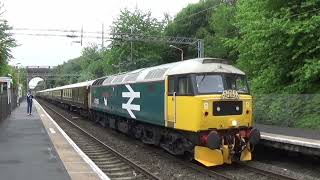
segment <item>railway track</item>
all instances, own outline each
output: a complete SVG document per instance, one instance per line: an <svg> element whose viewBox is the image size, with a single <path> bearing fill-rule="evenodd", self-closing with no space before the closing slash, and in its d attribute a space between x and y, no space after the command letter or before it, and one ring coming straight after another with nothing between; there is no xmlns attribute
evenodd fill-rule
<svg viewBox="0 0 320 180"><path fill-rule="evenodd" d="M278 173L272 172L268 170L259 168L258 167L250 166L244 163L238 163L238 165L245 168L249 171L259 174L260 174L266 177L266 178L282 180L298 180L296 179L295 178L284 175Z"/></svg>
<svg viewBox="0 0 320 180"><path fill-rule="evenodd" d="M194 163L187 162L187 161L169 154L163 154L163 155L168 157L169 158L173 158L175 157L179 163L190 168L207 175L208 176L212 178L224 180L249 180L253 179L262 180L297 180L297 179L287 176L273 172L267 170L261 169L257 167L246 165L246 163L234 163L234 164L230 166L231 165L210 168L204 167L202 165Z"/></svg>
<svg viewBox="0 0 320 180"><path fill-rule="evenodd" d="M40 103L50 110L59 116L74 127L80 131L86 134L85 136L69 135L75 142L83 152L95 162L98 167L104 172L112 179L160 179L160 178L151 173L132 162L95 137L91 135L76 124L54 109L44 103ZM221 167L207 168L202 166L198 164L188 162L182 159L172 155L164 152L160 154L159 152L154 152L167 158L173 158L177 160L182 165L189 168L202 173L213 179L232 180L257 179L267 179L290 180L296 180L293 178L263 169L256 167L247 165L246 163L236 163L231 166L229 165ZM125 161L129 161L129 165L125 163L126 162L122 163L114 156L114 152L118 158L118 156L125 159ZM93 142L88 144L87 138L95 140ZM66 130L67 135L74 130ZM109 151L104 149L111 149L111 156ZM60 126L61 122L57 122ZM146 146L145 148L147 149L150 147ZM134 168L131 167L133 163ZM64 130L67 127L63 127Z"/></svg>
<svg viewBox="0 0 320 180"><path fill-rule="evenodd" d="M46 109L54 113L54 119L59 125L86 155L111 179L118 180L143 179L159 180L160 178L139 165L122 155L112 148L95 137L85 130L80 127L76 124L54 109L44 103L41 103Z"/></svg>

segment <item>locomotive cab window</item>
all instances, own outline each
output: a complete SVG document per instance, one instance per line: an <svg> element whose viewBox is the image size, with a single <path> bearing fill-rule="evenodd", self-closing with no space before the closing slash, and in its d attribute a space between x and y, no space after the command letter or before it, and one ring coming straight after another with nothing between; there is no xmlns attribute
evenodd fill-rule
<svg viewBox="0 0 320 180"><path fill-rule="evenodd" d="M217 74L213 74L209 75L208 74L205 74L201 75L196 75L196 85L199 93L222 93L224 89L223 80L222 76Z"/></svg>
<svg viewBox="0 0 320 180"><path fill-rule="evenodd" d="M226 85L228 89L230 89L238 91L238 93L245 93L245 94L249 93L249 90L247 81L245 77L246 76L240 75L231 74L227 74L225 75L226 79Z"/></svg>
<svg viewBox="0 0 320 180"><path fill-rule="evenodd" d="M195 77L195 82L196 90L198 94L208 94L215 93L219 94L223 92L225 90L235 90L239 93L244 94L249 94L249 90L247 81L245 75L238 74L224 73L211 73L207 74L196 74Z"/></svg>

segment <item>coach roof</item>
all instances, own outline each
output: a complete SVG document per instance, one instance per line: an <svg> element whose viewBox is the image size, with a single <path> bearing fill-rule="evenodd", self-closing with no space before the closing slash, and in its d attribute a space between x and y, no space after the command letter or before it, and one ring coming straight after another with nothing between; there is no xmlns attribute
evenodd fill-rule
<svg viewBox="0 0 320 180"><path fill-rule="evenodd" d="M67 89L81 87L87 87L91 85L94 81L95 80L90 80L92 81L87 81L73 84L62 86L54 88L48 89L41 91L38 92L45 92L59 90L63 89Z"/></svg>

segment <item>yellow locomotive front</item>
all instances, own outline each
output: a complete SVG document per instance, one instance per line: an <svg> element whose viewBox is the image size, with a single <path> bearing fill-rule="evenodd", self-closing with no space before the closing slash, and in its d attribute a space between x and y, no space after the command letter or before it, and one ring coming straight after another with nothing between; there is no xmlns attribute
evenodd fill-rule
<svg viewBox="0 0 320 180"><path fill-rule="evenodd" d="M187 74L176 74L168 77L167 82L168 86L167 89L168 93L167 100L167 119L166 126L185 131L194 132L198 134L200 139L196 144L194 148L194 159L206 166L214 166L226 163L231 164L233 160L247 161L251 159L251 151L260 138L260 132L253 128L252 105L252 97L250 94L246 78L244 73L238 73L234 71L230 71L225 72L227 68L235 68L229 65L219 65L225 71L203 72L199 72Z"/></svg>

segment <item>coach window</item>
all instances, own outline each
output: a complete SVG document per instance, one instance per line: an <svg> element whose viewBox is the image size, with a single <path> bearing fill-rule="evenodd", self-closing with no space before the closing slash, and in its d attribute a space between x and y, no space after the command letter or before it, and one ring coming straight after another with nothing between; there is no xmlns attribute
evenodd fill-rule
<svg viewBox="0 0 320 180"><path fill-rule="evenodd" d="M192 89L191 80L189 76L180 76L182 77L178 77L178 90L177 95L192 95Z"/></svg>

